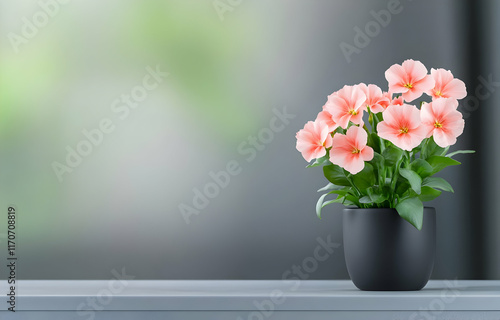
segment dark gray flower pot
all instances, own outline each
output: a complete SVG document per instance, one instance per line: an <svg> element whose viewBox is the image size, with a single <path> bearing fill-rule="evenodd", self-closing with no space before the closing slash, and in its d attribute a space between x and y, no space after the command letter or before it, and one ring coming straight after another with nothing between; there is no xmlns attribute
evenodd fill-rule
<svg viewBox="0 0 500 320"><path fill-rule="evenodd" d="M424 211L424 217L422 230L418 230L405 220L400 217L395 209L385 208L362 209L358 208L345 208L343 214L343 237L346 263L349 274L355 286L362 290L371 291L403 291L420 290L425 286L431 275L434 263L436 242L436 214L434 208L426 207Z"/></svg>

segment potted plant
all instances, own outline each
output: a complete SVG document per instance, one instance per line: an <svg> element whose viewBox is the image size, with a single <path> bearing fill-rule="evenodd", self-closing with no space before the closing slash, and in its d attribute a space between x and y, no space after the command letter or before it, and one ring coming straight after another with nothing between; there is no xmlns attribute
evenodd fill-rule
<svg viewBox="0 0 500 320"><path fill-rule="evenodd" d="M452 157L461 153L472 153L471 149L447 152L464 130L464 119L457 109L459 100L466 96L465 84L446 69L431 69L430 75L421 61L407 60L400 65L395 64L384 73L388 83L388 92L383 92L377 85L369 84L347 85L330 96L315 120L307 123L297 134L297 149L308 162L314 161L306 167L322 166L324 174L329 183L318 191L324 193L317 202L316 211L319 218L323 207L332 203L341 203L345 205L343 217L343 234L345 255L348 272L355 285L361 290L419 290L424 287L430 277L433 268L435 251L435 208L425 207L423 203L439 196L442 191L453 192L451 185L445 179L433 176L446 167L461 164ZM431 97L430 102L416 102L424 93Z"/></svg>

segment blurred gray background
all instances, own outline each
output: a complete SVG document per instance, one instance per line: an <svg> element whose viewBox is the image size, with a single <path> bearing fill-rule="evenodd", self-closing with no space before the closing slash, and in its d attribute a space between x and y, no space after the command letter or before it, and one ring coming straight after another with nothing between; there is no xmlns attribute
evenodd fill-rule
<svg viewBox="0 0 500 320"><path fill-rule="evenodd" d="M284 273L313 256L319 238L340 244L326 259L306 274L309 279L348 279L343 255L341 205L327 206L321 221L315 216L316 190L327 184L320 168L305 169L306 162L295 149L295 133L318 114L328 95L347 84L374 83L387 90L384 70L409 58L422 61L429 69L443 67L467 83L468 95L460 107L466 118L466 130L454 149L476 149L477 154L459 156L464 165L447 169L440 175L452 183L456 194L444 194L428 205L436 207L438 214L437 258L433 278L500 279L500 210L496 202L499 195L500 120L500 1L411 0L391 1L251 1L245 0L218 13L212 1L75 1L60 5L58 10L31 38L14 48L12 34L22 35L25 17L31 21L42 8L36 1L1 1L0 7L0 204L3 212L12 203L18 210L18 233L19 277L23 279L111 279L113 270L123 270L137 279L281 279ZM64 163L68 146L73 149L86 138L81 131L95 129L103 119L111 119L115 127L71 173L65 173L61 182L52 168L54 162ZM113 101L140 84L150 65L169 73L168 77L123 119L111 107ZM214 192L215 196L186 223L179 206L193 206L194 192L214 183L210 174L224 170L231 160L240 164L226 187ZM249 138L269 128L269 123L282 109L295 116L271 137L261 134L266 143L251 149ZM0 215L0 259L6 259L6 217ZM365 43L358 43L357 28L371 34ZM394 12L382 22L376 22L381 10ZM340 47L357 45L347 58ZM6 268L0 268L1 277L6 278Z"/></svg>

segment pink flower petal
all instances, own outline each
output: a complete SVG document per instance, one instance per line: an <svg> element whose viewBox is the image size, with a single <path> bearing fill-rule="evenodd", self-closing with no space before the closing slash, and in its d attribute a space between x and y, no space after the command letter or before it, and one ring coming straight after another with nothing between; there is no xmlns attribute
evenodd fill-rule
<svg viewBox="0 0 500 320"><path fill-rule="evenodd" d="M373 149L367 146L366 147L367 138L367 134L364 129L356 126L352 126L347 130L346 135L338 134L333 135L332 148L330 154L330 160L331 162L340 166L351 173L356 174L364 168L364 159L371 160L373 157Z"/></svg>
<svg viewBox="0 0 500 320"><path fill-rule="evenodd" d="M455 136L449 132L447 132L444 130L434 130L433 134L434 138L434 140L438 146L444 148L448 146L453 145L455 144L457 140Z"/></svg>
<svg viewBox="0 0 500 320"><path fill-rule="evenodd" d="M380 137L391 142L400 148L409 151L418 146L425 137L428 131L425 127L421 126L420 111L414 106L405 104L401 106L390 105L384 112L383 115L384 121L380 122L377 127L378 133Z"/></svg>
<svg viewBox="0 0 500 320"><path fill-rule="evenodd" d="M361 158L365 161L370 161L373 159L374 155L374 151L371 147L367 146L363 148L360 153L361 154Z"/></svg>
<svg viewBox="0 0 500 320"><path fill-rule="evenodd" d="M417 81L424 78L427 74L427 70L425 66L419 61L415 61L411 59L410 59L403 61L402 66L406 72L407 75L409 76L410 80Z"/></svg>
<svg viewBox="0 0 500 320"><path fill-rule="evenodd" d="M367 142L367 132L362 128L356 126L352 126L346 133L346 136L349 142L355 147L359 149L361 149L366 146Z"/></svg>
<svg viewBox="0 0 500 320"><path fill-rule="evenodd" d="M465 123L461 113L456 110L458 104L457 100L450 98L438 98L431 103L423 105L421 111L422 127L427 130L427 137L434 136L435 143L442 147L446 147L456 143L456 138L463 133Z"/></svg>
<svg viewBox="0 0 500 320"><path fill-rule="evenodd" d="M335 93L329 96L327 104L325 106L325 110L329 112L332 116L333 121L341 127L345 129L348 127L349 121L358 124L362 122L362 114L365 108L364 103L366 100L366 96L358 86L345 86Z"/></svg>
<svg viewBox="0 0 500 320"><path fill-rule="evenodd" d="M385 75L389 85L389 92L394 93L402 93L402 96L405 101L410 102L421 96L427 90L431 90L435 84L434 78L428 75L427 74L427 70L421 62L408 59L403 62L402 65L393 65L386 71Z"/></svg>
<svg viewBox="0 0 500 320"><path fill-rule="evenodd" d="M433 99L444 98L448 98L461 99L465 97L467 93L465 85L462 81L458 79L454 79L453 74L449 70L441 69L431 69L431 75L435 81L435 86L429 90L425 92L433 97Z"/></svg>
<svg viewBox="0 0 500 320"><path fill-rule="evenodd" d="M407 75L404 68L400 65L395 64L389 68L385 73L385 77L389 84L389 92L399 93L408 91L408 88L404 87L405 84L408 79Z"/></svg>
<svg viewBox="0 0 500 320"><path fill-rule="evenodd" d="M350 161L346 162L344 168L344 169L348 171L352 174L356 174L363 170L363 169L365 165L364 161L359 156L355 157L351 156L351 157Z"/></svg>
<svg viewBox="0 0 500 320"><path fill-rule="evenodd" d="M326 155L326 150L331 144L331 137L328 131L327 125L323 122L314 122L310 121L305 124L303 129L299 130L296 135L297 141L296 145L296 149L301 152L305 160L309 162L313 159L322 157Z"/></svg>
<svg viewBox="0 0 500 320"><path fill-rule="evenodd" d="M442 90L443 91L445 95L444 97L450 97L456 99L461 99L465 98L467 94L466 87L464 82L458 79L452 79L451 81L446 84Z"/></svg>

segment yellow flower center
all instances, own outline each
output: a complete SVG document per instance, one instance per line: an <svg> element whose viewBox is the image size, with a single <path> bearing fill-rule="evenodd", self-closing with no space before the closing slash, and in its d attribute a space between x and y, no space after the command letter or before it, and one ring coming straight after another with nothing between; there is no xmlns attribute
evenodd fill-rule
<svg viewBox="0 0 500 320"><path fill-rule="evenodd" d="M443 125L436 120L434 124L434 127L437 128L441 128L442 126Z"/></svg>
<svg viewBox="0 0 500 320"><path fill-rule="evenodd" d="M360 152L360 150L356 148L355 147L352 151L352 154L359 154Z"/></svg>
<svg viewBox="0 0 500 320"><path fill-rule="evenodd" d="M348 111L348 113L354 116L358 114L358 112L356 110L352 109Z"/></svg>
<svg viewBox="0 0 500 320"><path fill-rule="evenodd" d="M435 95L438 96L442 96L442 95L441 91L437 90L439 91L435 91Z"/></svg>
<svg viewBox="0 0 500 320"><path fill-rule="evenodd" d="M412 89L413 88L412 84L408 83L403 86L409 89Z"/></svg>
<svg viewBox="0 0 500 320"><path fill-rule="evenodd" d="M400 129L400 133L403 134L407 134L409 130L407 127L404 127Z"/></svg>

